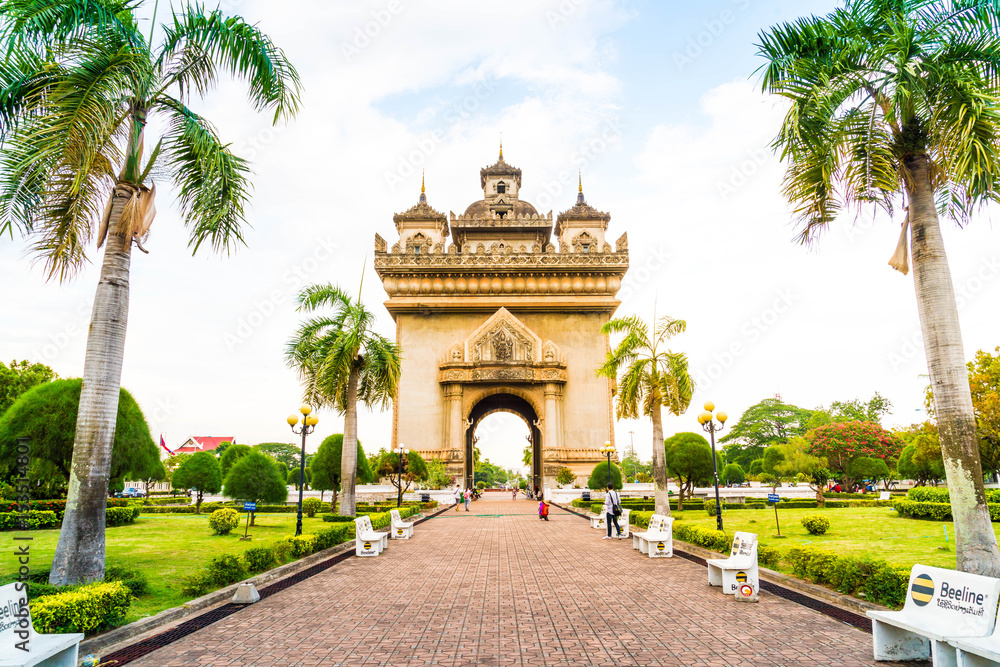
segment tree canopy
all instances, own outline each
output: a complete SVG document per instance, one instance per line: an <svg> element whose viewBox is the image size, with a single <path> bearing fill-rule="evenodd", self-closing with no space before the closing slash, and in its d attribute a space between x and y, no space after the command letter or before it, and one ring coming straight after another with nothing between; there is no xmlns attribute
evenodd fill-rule
<svg viewBox="0 0 1000 667"><path fill-rule="evenodd" d="M200 507L205 493L218 493L222 488L222 478L220 466L216 458L208 451L194 453L189 457L184 459L171 477L171 483L173 488L181 490L195 489L196 493L196 512L200 512Z"/></svg>
<svg viewBox="0 0 1000 667"><path fill-rule="evenodd" d="M45 364L13 360L8 366L0 361L0 415L10 408L19 397L27 391L37 385L52 381L58 377L52 369Z"/></svg>
<svg viewBox="0 0 1000 667"><path fill-rule="evenodd" d="M832 402L829 409L819 408L813 411L808 423L809 429L835 422L860 421L879 423L892 409L892 404L890 400L875 392L871 399L864 401L857 398L847 401L836 401Z"/></svg>
<svg viewBox="0 0 1000 667"><path fill-rule="evenodd" d="M31 441L33 459L46 461L68 482L73 450L79 401L82 383L82 379L59 379L39 384L25 392L0 418L0 465L4 466L6 479L14 470L17 438L26 437ZM112 449L111 478L117 480L125 478L144 479L155 472L160 464L159 449L153 441L143 414L138 404L127 390L120 389L118 412Z"/></svg>
<svg viewBox="0 0 1000 667"><path fill-rule="evenodd" d="M220 470L224 480L228 473L237 462L252 452L252 448L248 445L236 444L230 444L219 458Z"/></svg>
<svg viewBox="0 0 1000 667"><path fill-rule="evenodd" d="M225 478L222 493L227 497L239 500L264 504L284 504L289 496L283 473L284 468L283 464L260 452L252 451L237 460ZM251 517L252 524L255 517Z"/></svg>
<svg viewBox="0 0 1000 667"><path fill-rule="evenodd" d="M854 474L851 467L854 461L859 458L874 458L895 462L901 452L903 443L896 435L877 424L869 422L842 422L819 427L808 432L806 437L810 444L809 454L827 459L830 471L848 487L858 479Z"/></svg>
<svg viewBox="0 0 1000 667"><path fill-rule="evenodd" d="M343 434L334 434L327 437L321 444L311 465L312 477L310 484L311 488L322 491L329 490L334 491L331 503L331 512L336 510L337 494L341 485L341 473ZM357 441L357 478L360 483L365 483L373 479L372 470L362 448L360 441Z"/></svg>
<svg viewBox="0 0 1000 667"><path fill-rule="evenodd" d="M712 454L709 442L701 434L690 432L681 432L665 440L665 463L670 474L678 479L680 490L678 501L678 510L683 508L683 499L692 497L694 488L699 485L706 485L714 483ZM717 452L717 465L721 468L722 462L721 453Z"/></svg>
<svg viewBox="0 0 1000 667"><path fill-rule="evenodd" d="M605 490L609 482L608 464L606 461L596 465L587 481L587 488L594 490ZM621 489L623 486L621 470L612 462L610 470L610 482L614 489Z"/></svg>
<svg viewBox="0 0 1000 667"><path fill-rule="evenodd" d="M428 478L428 469L426 463L417 451L411 450L407 453L403 464L402 485L402 491L408 490L413 483L423 481ZM374 472L377 478L389 479L391 484L399 490L401 485L398 475L398 467L400 462L399 455L383 450L379 457L378 464Z"/></svg>
<svg viewBox="0 0 1000 667"><path fill-rule="evenodd" d="M774 398L768 398L748 408L741 416L730 432L720 439L727 460L748 468L754 459L762 458L764 451L767 447L785 442L795 436L804 435L807 430L807 424L813 412Z"/></svg>
<svg viewBox="0 0 1000 667"><path fill-rule="evenodd" d="M268 442L270 443L262 443L253 446L254 449L270 456L281 463L288 469L298 469L301 450L300 446L288 443Z"/></svg>

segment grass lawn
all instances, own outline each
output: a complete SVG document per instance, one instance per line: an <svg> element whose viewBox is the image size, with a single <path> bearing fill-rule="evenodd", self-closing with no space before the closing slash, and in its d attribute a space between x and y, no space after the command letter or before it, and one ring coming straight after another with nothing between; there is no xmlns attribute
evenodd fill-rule
<svg viewBox="0 0 1000 667"><path fill-rule="evenodd" d="M782 538L776 538L774 509L725 511L723 515L724 527L728 532L743 531L757 533L761 544L772 546L784 552L796 546L809 546L837 554L869 554L874 557L909 567L918 562L925 565L949 568L956 568L954 523L902 518L892 508L880 507L839 508L831 509L805 508L782 510L779 505L778 516ZM800 523L802 516L820 513L830 521L830 528L826 534L819 536L810 535ZM703 510L687 510L673 513L676 519L711 528L716 528L716 519ZM1000 524L994 523L994 528L1000 540ZM947 527L948 542L944 540Z"/></svg>
<svg viewBox="0 0 1000 667"><path fill-rule="evenodd" d="M253 546L266 546L295 533L296 514L292 513L257 514L256 525L250 528L251 542L240 541L245 525L243 516L238 530L227 536L213 535L208 523L208 515L172 514L141 515L133 525L108 528L106 534L106 556L108 564L127 564L145 573L150 584L147 593L134 601L123 623L128 623L187 602L190 598L181 592L181 579L202 567L214 556L226 553L240 553ZM20 536L31 535L31 568L36 571L50 569L59 535L58 528L16 533ZM4 555L0 557L0 574L8 574L16 570L13 542L14 532L0 533L0 546ZM319 518L303 517L303 533L313 533L336 524L325 523Z"/></svg>

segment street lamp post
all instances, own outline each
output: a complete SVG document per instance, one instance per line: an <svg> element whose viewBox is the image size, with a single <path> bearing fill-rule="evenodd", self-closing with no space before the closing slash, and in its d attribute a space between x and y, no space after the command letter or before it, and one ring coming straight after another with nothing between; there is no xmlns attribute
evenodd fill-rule
<svg viewBox="0 0 1000 667"><path fill-rule="evenodd" d="M398 447L393 450L398 456L398 489L397 508L401 507L402 493L402 478L404 463L404 457L409 454L409 450L405 448L401 443Z"/></svg>
<svg viewBox="0 0 1000 667"><path fill-rule="evenodd" d="M719 489L719 477L715 446L715 433L722 430L727 419L727 413L719 411L713 416L713 412L715 409L714 403L710 401L704 404L705 411L698 416L698 420L704 430L710 434L715 487L717 526L719 531L723 531L723 523L722 512ZM714 420L716 417L719 422L717 426Z"/></svg>
<svg viewBox="0 0 1000 667"><path fill-rule="evenodd" d="M305 448L307 435L313 432L318 421L317 416L309 416L312 411L311 405L303 404L299 411L302 415L302 423L298 430L296 429L299 419L298 415L292 414L288 416L287 421L294 434L301 434L300 474L298 508L296 530L295 536L302 535L302 510L305 479L304 471L306 454Z"/></svg>

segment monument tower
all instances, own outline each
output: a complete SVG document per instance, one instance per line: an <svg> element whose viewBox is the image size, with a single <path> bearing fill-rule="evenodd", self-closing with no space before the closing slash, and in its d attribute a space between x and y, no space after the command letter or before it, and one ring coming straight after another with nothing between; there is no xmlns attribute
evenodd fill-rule
<svg viewBox="0 0 1000 667"><path fill-rule="evenodd" d="M389 299L384 304L394 320L403 355L401 380L393 411L392 446L403 443L429 460L445 461L448 471L471 486L473 437L478 423L492 412L505 411L519 415L529 426L533 448L532 485L552 485L560 467L569 467L582 485L602 456L597 450L607 441L614 441L613 381L595 376L595 369L604 362L609 343L600 330L619 306L616 296L628 267L627 234L622 234L613 247L605 238L611 215L594 209L585 200L581 183L575 205L557 216L553 227L552 212L542 215L520 196L522 172L504 161L502 147L496 163L479 171L483 198L470 204L463 214L446 216L429 205L423 185L417 205L392 217L399 237L391 246L376 233L374 265Z"/></svg>

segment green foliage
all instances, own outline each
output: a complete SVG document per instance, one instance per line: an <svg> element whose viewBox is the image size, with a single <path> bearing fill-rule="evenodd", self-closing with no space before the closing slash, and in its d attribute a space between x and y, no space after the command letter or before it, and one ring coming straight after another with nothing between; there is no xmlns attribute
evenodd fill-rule
<svg viewBox="0 0 1000 667"><path fill-rule="evenodd" d="M291 536L284 539L289 545L289 551L292 556L299 558L313 553L316 549L317 539L316 535L303 534L299 536Z"/></svg>
<svg viewBox="0 0 1000 667"><path fill-rule="evenodd" d="M310 497L303 500L302 504L303 510L308 517L312 518L321 509L322 505L321 501L317 498Z"/></svg>
<svg viewBox="0 0 1000 667"><path fill-rule="evenodd" d="M848 401L834 401L828 410L822 408L812 411L812 415L807 425L808 429L836 422L861 421L879 423L892 409L892 402L876 392L868 402L856 398Z"/></svg>
<svg viewBox="0 0 1000 667"><path fill-rule="evenodd" d="M231 444L225 450L219 458L220 468L223 479L225 478L232 467L240 460L249 454L253 451L251 447L247 445L237 444Z"/></svg>
<svg viewBox="0 0 1000 667"><path fill-rule="evenodd" d="M849 486L858 478L853 476L851 467L855 460L861 458L878 458L883 460L896 459L902 450L902 441L895 435L878 424L869 422L842 422L819 427L810 431L806 437L809 443L809 453L827 460L831 472Z"/></svg>
<svg viewBox="0 0 1000 667"><path fill-rule="evenodd" d="M192 454L189 458L184 459L171 478L172 487L180 490L195 489L197 494L196 501L196 513L199 512L204 493L218 493L222 487L222 479L220 467L216 459L210 452L203 451Z"/></svg>
<svg viewBox="0 0 1000 667"><path fill-rule="evenodd" d="M293 469L298 470L300 466L299 461L301 450L300 446L287 443L273 443L262 443L254 446L253 449L265 454L278 461L287 469Z"/></svg>
<svg viewBox="0 0 1000 667"><path fill-rule="evenodd" d="M297 491L303 472L301 469L296 467L288 470L287 473L286 480L287 484L293 486ZM308 466L304 471L306 488L312 488L312 469ZM321 489L325 491L329 489Z"/></svg>
<svg viewBox="0 0 1000 667"><path fill-rule="evenodd" d="M704 503L704 508L709 516L717 516L719 509L719 505L714 498L708 498Z"/></svg>
<svg viewBox="0 0 1000 667"><path fill-rule="evenodd" d="M849 555L839 556L808 547L793 547L784 555L784 561L788 563L796 576L809 579L816 583L829 586L847 595L863 595L867 601L898 609L904 604L910 569L894 565L865 556L861 558Z"/></svg>
<svg viewBox="0 0 1000 667"><path fill-rule="evenodd" d="M665 462L668 473L678 479L681 493L679 500L683 503L684 498L691 498L696 485L707 485L713 482L713 465L711 448L707 440L699 434L690 432L681 432L665 440ZM717 452L717 464L722 467L721 453Z"/></svg>
<svg viewBox="0 0 1000 667"><path fill-rule="evenodd" d="M810 454L810 443L805 437L797 436L775 447L780 458L774 465L772 472L783 478L799 477L801 475L813 490L817 492L819 498L823 498L823 491L830 476L827 459Z"/></svg>
<svg viewBox="0 0 1000 667"><path fill-rule="evenodd" d="M454 476L447 472L445 462L435 460L427 462L427 466L428 476L426 482L430 489L441 489L446 488L454 484L455 480Z"/></svg>
<svg viewBox="0 0 1000 667"><path fill-rule="evenodd" d="M81 379L63 379L40 384L25 392L0 418L0 477L10 476L15 469L17 438L24 437L30 438L32 460L51 464L51 469L65 480L69 479L78 408L82 383ZM113 442L110 475L112 479L119 480L127 475L135 479L142 479L149 473L154 472L160 464L158 448L153 441L141 409L128 391L121 388Z"/></svg>
<svg viewBox="0 0 1000 667"><path fill-rule="evenodd" d="M340 489L343 436L342 434L334 434L327 437L321 444L316 455L311 464L312 478L310 485L314 490L332 490L336 491ZM360 441L357 441L357 475L358 483L364 483L374 481L372 469L361 445Z"/></svg>
<svg viewBox="0 0 1000 667"><path fill-rule="evenodd" d="M133 523L139 515L141 511L141 506L135 506L131 507L108 507L106 510L106 527L113 527L125 525Z"/></svg>
<svg viewBox="0 0 1000 667"><path fill-rule="evenodd" d="M805 434L812 411L784 403L780 399L768 398L752 406L745 411L729 433L718 441L723 444L727 460L745 466L751 466L750 474L756 474L752 468L752 462L763 457L764 450L770 446L782 443L793 437Z"/></svg>
<svg viewBox="0 0 1000 667"><path fill-rule="evenodd" d="M41 634L64 633L79 633L92 634L101 629L110 626L124 617L128 610L132 597L130 589L120 581L100 582L78 587L66 592L50 595L31 601L29 605L34 629Z"/></svg>
<svg viewBox="0 0 1000 667"><path fill-rule="evenodd" d="M575 474L568 467L561 467L556 476L557 483L561 485L567 485L572 483L576 478Z"/></svg>
<svg viewBox="0 0 1000 667"><path fill-rule="evenodd" d="M486 487L486 483L482 481L478 481L480 482L477 482L476 487L479 491L483 491Z"/></svg>
<svg viewBox="0 0 1000 667"><path fill-rule="evenodd" d="M23 394L35 386L49 382L57 378L57 374L49 367L40 363L31 363L26 360L19 362L13 359L9 366L0 361L0 417Z"/></svg>
<svg viewBox="0 0 1000 667"><path fill-rule="evenodd" d="M821 535L826 533L830 526L829 520L824 515L808 515L801 518L801 523L811 535Z"/></svg>
<svg viewBox="0 0 1000 667"><path fill-rule="evenodd" d="M234 554L224 554L210 559L206 569L209 577L216 586L223 587L247 579L249 571L248 564L242 556Z"/></svg>
<svg viewBox="0 0 1000 667"><path fill-rule="evenodd" d="M127 587L134 598L145 594L148 588L148 579L145 573L133 566L128 564L115 564L106 566L104 581L119 581Z"/></svg>
<svg viewBox="0 0 1000 667"><path fill-rule="evenodd" d="M225 479L223 495L242 501L262 503L284 503L288 497L288 492L283 475L273 459L259 452L252 451L237 461Z"/></svg>
<svg viewBox="0 0 1000 667"><path fill-rule="evenodd" d="M322 514L322 520L325 522L334 522L336 523L353 521L356 517L352 516L348 516L332 514Z"/></svg>
<svg viewBox="0 0 1000 667"><path fill-rule="evenodd" d="M869 457L861 457L856 459L850 464L849 473L851 477L857 480L871 480L878 481L886 479L890 474L887 464L881 459L877 459Z"/></svg>
<svg viewBox="0 0 1000 667"><path fill-rule="evenodd" d="M729 463L722 471L721 476L723 481L728 484L742 484L746 479L746 475L742 467L738 464L734 463Z"/></svg>
<svg viewBox="0 0 1000 667"><path fill-rule="evenodd" d="M763 458L758 458L751 461L749 470L749 474L755 476L762 474L764 472L763 467Z"/></svg>
<svg viewBox="0 0 1000 667"><path fill-rule="evenodd" d="M587 481L587 488L594 490L605 490L609 482L608 464L606 461L596 465ZM621 489L623 485L621 471L616 465L612 463L610 471L610 482L614 489Z"/></svg>
<svg viewBox="0 0 1000 667"><path fill-rule="evenodd" d="M265 572L278 566L279 562L277 557L273 549L269 547L255 547L246 550L243 555L243 559L247 564L248 570L253 573Z"/></svg>
<svg viewBox="0 0 1000 667"><path fill-rule="evenodd" d="M239 513L232 509L227 508L214 511L209 518L209 524L215 535L227 535L239 525L240 519Z"/></svg>
<svg viewBox="0 0 1000 667"><path fill-rule="evenodd" d="M60 519L54 511L29 510L28 512L0 512L0 531L19 530L32 530L56 527L60 524Z"/></svg>
<svg viewBox="0 0 1000 667"><path fill-rule="evenodd" d="M410 450L403 462L402 487L405 492L415 482L426 480L428 475L427 464L417 451ZM399 489L401 485L398 474L400 460L399 455L382 449L377 460L376 466L373 470L373 476L380 479L387 478L393 486Z"/></svg>

